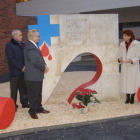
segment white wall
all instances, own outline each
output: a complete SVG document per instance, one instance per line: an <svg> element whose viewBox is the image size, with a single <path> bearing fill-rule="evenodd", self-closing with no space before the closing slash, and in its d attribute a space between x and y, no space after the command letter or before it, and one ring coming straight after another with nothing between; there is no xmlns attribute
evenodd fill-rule
<svg viewBox="0 0 140 140"><path fill-rule="evenodd" d="M85 12L81 12L81 14L118 14L119 16L119 23L133 22L137 22L140 21L140 6L136 6L138 7L129 7L125 8L113 9L106 10L96 11Z"/></svg>
<svg viewBox="0 0 140 140"><path fill-rule="evenodd" d="M129 7L140 6L140 0L30 0L32 1L17 3L16 5L17 15L27 15L31 16L42 15L51 15L68 14L72 14L81 12L94 11L109 9L113 9L120 8Z"/></svg>

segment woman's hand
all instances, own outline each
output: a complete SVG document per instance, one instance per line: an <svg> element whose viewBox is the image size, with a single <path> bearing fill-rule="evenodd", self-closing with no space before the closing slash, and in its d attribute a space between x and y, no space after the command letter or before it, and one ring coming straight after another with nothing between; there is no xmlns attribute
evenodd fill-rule
<svg viewBox="0 0 140 140"><path fill-rule="evenodd" d="M130 58L127 62L126 60L125 63L132 63L133 65L133 62Z"/></svg>
<svg viewBox="0 0 140 140"><path fill-rule="evenodd" d="M121 59L123 58L119 58L118 60L120 63L124 63L125 62Z"/></svg>
<svg viewBox="0 0 140 140"><path fill-rule="evenodd" d="M123 61L122 58L120 58L117 60L121 63L129 63L133 64L133 62L130 58L128 61Z"/></svg>

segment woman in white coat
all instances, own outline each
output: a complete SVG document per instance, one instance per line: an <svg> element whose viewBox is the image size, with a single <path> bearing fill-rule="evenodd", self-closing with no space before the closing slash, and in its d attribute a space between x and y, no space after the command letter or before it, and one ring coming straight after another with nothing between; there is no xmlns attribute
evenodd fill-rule
<svg viewBox="0 0 140 140"><path fill-rule="evenodd" d="M133 104L134 102L134 97L136 92L137 92L140 85L140 71L139 67L140 51L140 41L139 43L136 39L135 41L135 37L132 31L130 30L124 30L123 33L123 40L124 40L120 45L117 58L118 58L118 61L121 65L121 89L120 87L121 93L126 93L126 99L125 103L129 103Z"/></svg>

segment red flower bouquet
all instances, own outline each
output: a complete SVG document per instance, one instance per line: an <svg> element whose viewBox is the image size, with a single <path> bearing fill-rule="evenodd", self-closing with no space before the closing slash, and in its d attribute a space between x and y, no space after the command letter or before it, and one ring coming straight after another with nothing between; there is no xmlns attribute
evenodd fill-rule
<svg viewBox="0 0 140 140"><path fill-rule="evenodd" d="M75 98L83 103L83 105L87 106L89 102L90 103L100 103L100 102L95 96L94 98L94 94L98 94L97 93L95 90L87 89L83 89L81 90L76 92L76 94ZM91 100L91 98L92 96L94 100Z"/></svg>

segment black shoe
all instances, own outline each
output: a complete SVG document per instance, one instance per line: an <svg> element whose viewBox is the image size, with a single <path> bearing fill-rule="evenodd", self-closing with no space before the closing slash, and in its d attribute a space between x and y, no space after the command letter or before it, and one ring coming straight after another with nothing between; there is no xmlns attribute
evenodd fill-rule
<svg viewBox="0 0 140 140"><path fill-rule="evenodd" d="M18 105L16 105L15 108L16 109L15 112L17 112Z"/></svg>
<svg viewBox="0 0 140 140"><path fill-rule="evenodd" d="M43 110L36 113L43 113L46 114L51 112L47 110Z"/></svg>
<svg viewBox="0 0 140 140"><path fill-rule="evenodd" d="M130 94L126 94L126 99L125 103L128 104L130 101Z"/></svg>
<svg viewBox="0 0 140 140"><path fill-rule="evenodd" d="M35 114L31 115L30 115L32 119L38 119L38 116Z"/></svg>
<svg viewBox="0 0 140 140"><path fill-rule="evenodd" d="M131 94L130 104L134 104L134 98L135 94Z"/></svg>
<svg viewBox="0 0 140 140"><path fill-rule="evenodd" d="M29 104L25 105L22 105L22 108L30 108Z"/></svg>

